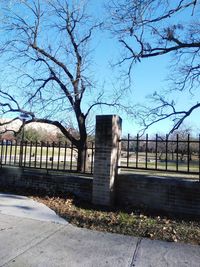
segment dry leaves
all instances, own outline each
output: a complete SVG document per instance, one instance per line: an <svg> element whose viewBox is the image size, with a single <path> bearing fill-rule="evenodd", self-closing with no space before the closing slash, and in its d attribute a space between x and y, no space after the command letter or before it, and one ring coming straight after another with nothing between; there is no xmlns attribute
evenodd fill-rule
<svg viewBox="0 0 200 267"><path fill-rule="evenodd" d="M191 221L189 222L177 220L172 220L168 218L159 216L149 216L145 214L137 212L133 210L127 212L118 210L108 211L100 210L90 204L84 206L80 201L77 206L76 201L72 198L38 197L34 197L34 199L45 204L55 211L56 213L65 218L71 223L81 227L90 228L88 229L111 232L144 237L175 242L185 242L200 245L200 223Z"/></svg>

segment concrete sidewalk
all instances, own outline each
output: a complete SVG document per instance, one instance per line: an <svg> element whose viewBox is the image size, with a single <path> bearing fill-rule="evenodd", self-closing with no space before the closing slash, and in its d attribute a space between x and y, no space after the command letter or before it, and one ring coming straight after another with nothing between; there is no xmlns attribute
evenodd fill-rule
<svg viewBox="0 0 200 267"><path fill-rule="evenodd" d="M149 266L158 267L164 266L181 267L189 266L200 267L200 246L195 246L158 241L114 234L104 233L78 228L67 223L63 223L53 222L45 220L41 221L38 217L33 219L21 217L0 213L0 266L11 267L94 267L102 267L106 266L119 267L131 267L136 266L145 267ZM20 206L15 199L15 206ZM29 204L29 200L27 200L27 205ZM0 198L0 206L2 204ZM29 209L31 214L32 209Z"/></svg>
<svg viewBox="0 0 200 267"><path fill-rule="evenodd" d="M2 214L11 215L24 218L28 218L36 220L52 222L63 224L67 224L66 220L60 217L52 210L45 205L41 203L39 203L31 199L24 196L15 195L11 194L1 194L0 192L0 213Z"/></svg>

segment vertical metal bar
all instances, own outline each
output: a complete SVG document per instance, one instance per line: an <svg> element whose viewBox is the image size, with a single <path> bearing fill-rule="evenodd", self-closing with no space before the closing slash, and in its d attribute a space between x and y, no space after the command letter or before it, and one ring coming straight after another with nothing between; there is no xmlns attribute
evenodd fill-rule
<svg viewBox="0 0 200 267"><path fill-rule="evenodd" d="M29 147L29 165L27 166L31 167L31 163L32 149L32 142L31 140Z"/></svg>
<svg viewBox="0 0 200 267"><path fill-rule="evenodd" d="M158 165L158 160L157 156L158 152L158 134L156 134L156 139L155 142L156 142L155 146L156 144L155 149L155 168L157 171Z"/></svg>
<svg viewBox="0 0 200 267"><path fill-rule="evenodd" d="M3 163L3 149L4 151L3 143L3 139L1 142L1 166Z"/></svg>
<svg viewBox="0 0 200 267"><path fill-rule="evenodd" d="M23 143L21 139L20 143L20 147L19 156L19 167L22 167L22 163L23 151Z"/></svg>
<svg viewBox="0 0 200 267"><path fill-rule="evenodd" d="M176 170L178 173L178 166L179 158L178 160L179 152L179 137L177 133L176 146Z"/></svg>
<svg viewBox="0 0 200 267"><path fill-rule="evenodd" d="M36 169L37 163L37 154L38 146L38 142L36 140L35 149L35 161L34 166Z"/></svg>
<svg viewBox="0 0 200 267"><path fill-rule="evenodd" d="M22 165L22 160L23 146L22 148L23 144L22 146L22 140L19 140L19 149L18 153L19 157L19 167L23 166Z"/></svg>
<svg viewBox="0 0 200 267"><path fill-rule="evenodd" d="M15 144L15 148L14 157L14 166L16 164L17 150L18 144L16 140Z"/></svg>
<svg viewBox="0 0 200 267"><path fill-rule="evenodd" d="M188 133L187 147L187 170L189 174L190 168L190 136Z"/></svg>
<svg viewBox="0 0 200 267"><path fill-rule="evenodd" d="M67 143L65 140L64 153L64 164L63 168L65 171L66 165L66 161L67 147Z"/></svg>
<svg viewBox="0 0 200 267"><path fill-rule="evenodd" d="M48 154L49 146L49 142L47 140L46 147L46 169L48 169Z"/></svg>
<svg viewBox="0 0 200 267"><path fill-rule="evenodd" d="M61 141L61 158L60 162L62 163L60 167L61 170L64 170L64 154L62 153L66 153L63 151L65 151L65 147L64 142L62 143Z"/></svg>
<svg viewBox="0 0 200 267"><path fill-rule="evenodd" d="M128 134L128 136L127 143L128 141L127 146L127 167L129 167L129 156L130 142L129 144L130 140L130 134Z"/></svg>
<svg viewBox="0 0 200 267"><path fill-rule="evenodd" d="M57 166L57 170L59 170L60 162L60 152L61 146L61 142L59 142L58 150L58 154L57 161L58 159Z"/></svg>
<svg viewBox="0 0 200 267"><path fill-rule="evenodd" d="M43 149L43 144L44 143L40 142L40 170L42 167L42 163Z"/></svg>
<svg viewBox="0 0 200 267"><path fill-rule="evenodd" d="M54 161L54 153L55 147L55 143L53 141L52 146L52 158L51 169L53 169L54 165L53 167Z"/></svg>
<svg viewBox="0 0 200 267"><path fill-rule="evenodd" d="M5 164L5 144L2 140L2 149L3 147L2 152L3 152L2 156L4 160L4 166ZM2 159L2 161L3 161L3 160Z"/></svg>
<svg viewBox="0 0 200 267"><path fill-rule="evenodd" d="M138 168L138 160L139 146L139 134L137 134L136 145L136 168Z"/></svg>
<svg viewBox="0 0 200 267"><path fill-rule="evenodd" d="M25 142L25 146L24 159L24 168L26 165L26 161L27 147L27 141Z"/></svg>
<svg viewBox="0 0 200 267"><path fill-rule="evenodd" d="M12 160L12 150L13 144L11 140L10 147L10 152L9 163L11 166Z"/></svg>
<svg viewBox="0 0 200 267"><path fill-rule="evenodd" d="M22 167L23 153L23 144L22 140L20 140L19 145L19 150L20 148L19 153L19 166Z"/></svg>
<svg viewBox="0 0 200 267"><path fill-rule="evenodd" d="M199 164L199 183L200 181L200 133L199 135L199 141L198 139L199 147L199 152L198 150L199 154L198 152Z"/></svg>
<svg viewBox="0 0 200 267"><path fill-rule="evenodd" d="M84 147L84 174L86 171L86 163L87 157L86 159L87 156L87 152L89 151L85 151L88 149L88 144L85 144Z"/></svg>
<svg viewBox="0 0 200 267"><path fill-rule="evenodd" d="M91 162L91 175L93 172L93 164L94 150L94 142L92 142L92 149Z"/></svg>
<svg viewBox="0 0 200 267"><path fill-rule="evenodd" d="M73 154L73 144L71 142L71 149L70 162L70 170L72 170L72 166Z"/></svg>
<svg viewBox="0 0 200 267"><path fill-rule="evenodd" d="M2 158L0 155L0 161L0 165L2 165ZM1 155L2 149L2 144L0 144L0 148L1 150L0 154Z"/></svg>
<svg viewBox="0 0 200 267"><path fill-rule="evenodd" d="M6 142L5 147L6 145L5 154L5 166L7 162L7 156L8 146L7 139Z"/></svg>
<svg viewBox="0 0 200 267"><path fill-rule="evenodd" d="M145 153L145 167L147 170L148 164L148 134L146 134L146 140Z"/></svg>
<svg viewBox="0 0 200 267"><path fill-rule="evenodd" d="M169 169L168 168L168 136L166 133L166 141L165 154L165 170Z"/></svg>

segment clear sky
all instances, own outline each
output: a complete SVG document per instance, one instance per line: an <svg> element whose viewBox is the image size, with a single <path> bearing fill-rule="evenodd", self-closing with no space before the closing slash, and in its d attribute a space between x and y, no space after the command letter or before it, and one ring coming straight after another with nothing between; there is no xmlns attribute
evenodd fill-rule
<svg viewBox="0 0 200 267"><path fill-rule="evenodd" d="M152 94L155 91L161 91L162 89L166 90L170 85L169 80L166 79L170 73L169 67L172 59L171 55L167 55L158 57L145 59L133 67L131 76L132 78L132 82L130 92L127 97L132 104L143 103L148 103L148 95ZM106 86L109 91L112 86L108 84L110 79L115 83L116 72L120 69L111 69L108 64L109 61L116 62L120 54L120 47L118 41L107 34L103 33L98 43L95 56L96 68L99 78L106 81ZM179 93L175 92L169 97L177 102L177 107L180 111L189 108L191 104L197 102L200 96L197 90L194 95L187 92ZM196 110L189 118L185 120L183 127L191 127L192 131L196 134L200 132L200 125L199 120L200 114L200 110ZM123 132L126 136L127 133L136 134L140 128L133 119L127 118L126 114L120 113L123 120ZM154 125L146 131L151 134L160 133L168 133L173 124L170 120L166 120ZM94 10L99 10L98 14L101 13L101 8L106 1L102 0L94 1ZM102 110L104 114L106 112L112 113L112 111L106 108Z"/></svg>
<svg viewBox="0 0 200 267"><path fill-rule="evenodd" d="M124 99L129 101L133 105L139 103L147 103L148 99L147 96L155 91L159 91L168 87L169 83L166 79L169 72L169 65L171 58L169 55L155 58L144 60L133 67L132 74L132 84L129 92L125 93ZM100 31L96 36L93 42L93 46L95 47L93 57L93 70L96 81L97 80L100 87L104 87L104 91L108 92L112 95L113 84L116 88L120 86L120 82L117 78L119 73L119 68L111 69L109 62L116 62L120 54L120 46L117 40L111 36L108 32ZM123 135L130 133L133 135L137 134L140 128L133 119L127 117L126 113L119 112L123 120ZM103 9L103 5L107 0L91 0L90 8L93 13L99 19L105 20L106 16L105 13L105 9ZM171 121L163 121L163 122L154 126L148 130L148 134L159 133L167 133L172 125ZM176 93L171 97L178 101L180 110L189 107L189 103L192 101L192 96L187 94L182 94L181 99ZM199 121L200 111L196 111L186 122L187 126L191 126L195 132L200 131L200 126ZM101 113L106 114L119 113L107 107L103 107L102 110L98 110L97 114ZM200 98L195 95L193 98Z"/></svg>

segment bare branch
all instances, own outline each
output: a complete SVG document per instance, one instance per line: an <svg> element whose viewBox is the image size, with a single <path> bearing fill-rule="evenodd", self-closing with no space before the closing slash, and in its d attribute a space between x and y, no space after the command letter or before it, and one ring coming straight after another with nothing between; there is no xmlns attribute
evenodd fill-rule
<svg viewBox="0 0 200 267"><path fill-rule="evenodd" d="M31 44L31 47L38 52L43 55L47 58L54 62L57 65L62 68L69 78L72 83L74 83L74 79L73 76L65 65L47 52L41 48L40 48L34 44Z"/></svg>
<svg viewBox="0 0 200 267"><path fill-rule="evenodd" d="M167 119L171 119L174 123L173 127L172 128L169 133L170 134L177 130L185 120L187 118L197 109L200 108L200 103L198 103L194 105L187 110L178 110L175 108L175 104L173 101L169 102L162 97L157 94L152 95L152 100L154 100L156 106L155 108L148 107L144 106L138 106L134 109L136 109L135 115L142 125L144 126L141 131L143 135L145 131L153 125ZM156 103L161 103L159 104L156 105Z"/></svg>
<svg viewBox="0 0 200 267"><path fill-rule="evenodd" d="M30 124L34 122L40 123L49 124L56 126L64 135L65 136L75 145L78 147L78 145L79 141L75 138L73 136L61 123L57 121L53 121L49 119L44 119L34 118L34 119L26 121L25 124L26 125Z"/></svg>
<svg viewBox="0 0 200 267"><path fill-rule="evenodd" d="M199 88L200 80L200 66L199 62L200 54L200 36L198 14L200 6L200 2L195 0L183 0L175 1L159 0L133 1L111 0L109 8L110 12L110 29L113 34L122 45L123 51L122 57L118 62L119 66L123 63L129 63L128 69L126 64L127 74L130 78L133 64L144 59L152 58L169 54L173 56L172 74L170 77L172 84L170 88L164 92L170 93L175 90L183 91L187 91L191 94L195 92L194 88ZM149 128L152 125L166 119L173 119L174 125L172 131L176 130L191 113L200 106L196 103L188 110L177 111L173 102L166 101L161 93L160 98L156 95L153 96L154 102L152 107L148 108L144 106L139 106L143 109L136 113L145 129Z"/></svg>

